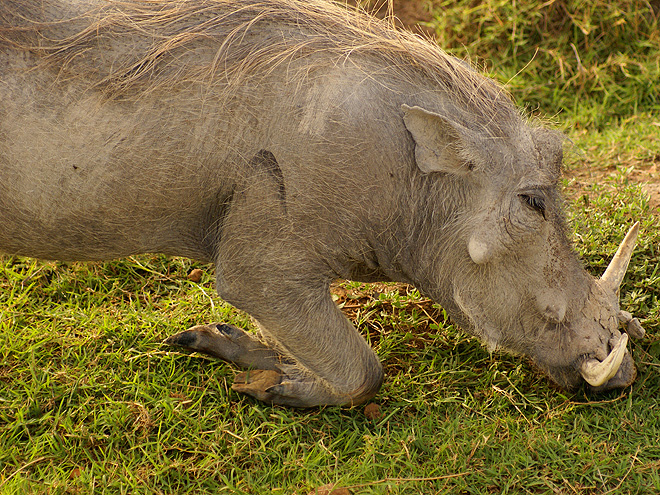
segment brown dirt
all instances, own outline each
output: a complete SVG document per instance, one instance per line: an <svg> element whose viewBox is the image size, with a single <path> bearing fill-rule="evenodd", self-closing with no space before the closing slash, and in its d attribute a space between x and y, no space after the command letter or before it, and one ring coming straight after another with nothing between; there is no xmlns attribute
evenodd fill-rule
<svg viewBox="0 0 660 495"><path fill-rule="evenodd" d="M364 409L364 414L367 419L372 420L376 420L380 419L383 415L380 406L376 403L369 403Z"/></svg>
<svg viewBox="0 0 660 495"><path fill-rule="evenodd" d="M613 165L599 168L586 165L565 171L565 175L570 181L568 188L566 190L567 195L572 198L585 193L590 185L595 184L600 184L607 188L615 188L615 181L611 179L618 175L617 166ZM642 189L649 196L649 206L652 211L660 212L660 157L656 157L654 161L650 163L639 163L619 164L619 167L624 166L632 166L632 170L627 175L628 179L632 182L640 184Z"/></svg>
<svg viewBox="0 0 660 495"><path fill-rule="evenodd" d="M195 283L199 283L201 280L203 275L203 271L200 269L193 269L188 275L187 279Z"/></svg>
<svg viewBox="0 0 660 495"><path fill-rule="evenodd" d="M334 482L326 485L316 488L309 492L308 495L350 495L353 493L346 488L341 487L335 488Z"/></svg>

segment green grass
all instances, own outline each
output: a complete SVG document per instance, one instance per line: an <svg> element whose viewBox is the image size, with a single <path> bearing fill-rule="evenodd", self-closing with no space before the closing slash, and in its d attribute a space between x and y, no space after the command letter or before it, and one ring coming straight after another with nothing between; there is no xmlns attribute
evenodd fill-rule
<svg viewBox="0 0 660 495"><path fill-rule="evenodd" d="M190 261L156 256L135 258L106 264L41 263L15 257L2 260L0 344L0 493L256 493L305 493L313 487L336 481L358 493L542 493L556 490L600 493L620 486L644 494L660 489L657 405L658 365L657 319L647 320L650 337L632 347L642 375L632 389L598 396L561 393L523 360L503 354L489 355L476 340L463 334L447 323L442 312L412 289L390 285L343 284L338 300L379 352L389 376L378 398L384 417L371 422L357 409L326 408L300 412L262 405L229 390L233 372L226 364L195 355L183 354L158 344L174 331L200 321L223 320L246 326L248 321L213 295L209 271L199 285L186 280ZM642 316L657 315L657 274L647 260L659 237L646 234L635 259L632 279L626 281L624 301ZM621 236L615 221L583 236L580 249L595 267ZM576 223L594 211L581 207L573 209ZM603 193L595 211L615 207ZM625 186L625 194L635 195L635 186Z"/></svg>
<svg viewBox="0 0 660 495"><path fill-rule="evenodd" d="M488 68L495 77L506 84L520 104L533 110L540 109L545 116L560 113L562 121L591 128L605 129L615 120L643 112L652 113L660 110L660 93L656 82L660 79L660 61L658 54L660 43L660 5L657 1L635 0L597 0L586 2L579 0L548 1L470 0L447 1L435 0L431 3L436 16L430 24L435 30L441 46L460 57L467 57Z"/></svg>
<svg viewBox="0 0 660 495"><path fill-rule="evenodd" d="M333 481L353 488L355 493L532 493L559 492L599 493L619 487L645 494L660 488L658 389L658 236L646 226L624 289L624 304L646 319L650 337L631 346L642 374L632 389L595 396L561 393L525 361L503 354L489 355L478 342L449 325L442 311L412 289L390 285L343 284L337 299L374 345L386 366L387 380L377 399L385 416L371 422L357 409L326 408L300 412L262 405L229 390L233 371L223 363L163 347L159 343L172 332L201 321L223 320L249 326L246 316L234 311L213 295L209 267L200 285L186 280L190 261L154 256L101 264L42 263L19 258L5 258L1 267L0 382L0 493L284 493L303 492ZM627 212L605 221L619 206L606 191L587 207L579 198L572 209L575 224L603 215L578 238L578 247L594 272L616 247ZM620 185L623 200L643 210L645 205L635 185Z"/></svg>
<svg viewBox="0 0 660 495"><path fill-rule="evenodd" d="M369 421L360 409L322 408L304 411L265 406L230 390L235 371L227 364L160 345L168 335L195 324L219 320L250 328L250 318L225 304L214 293L211 267L178 258L144 256L108 263L56 263L9 257L0 258L0 493L127 493L276 493L305 495L315 487L335 482L357 494L463 493L658 493L660 489L660 232L658 216L633 176L659 162L660 140L657 112L657 32L633 15L650 15L642 2L595 3L579 16L561 18L565 2L511 4L492 2L443 3L444 16L436 25L456 28L455 42L488 64L499 79L507 80L527 66L509 85L516 98L553 115L574 143L566 158L568 170L595 172L600 179L577 185L575 179L566 179L567 209L576 247L590 273L600 274L633 220L642 221L642 232L622 290L622 306L642 318L648 336L630 345L640 375L632 387L599 395L561 392L524 359L500 353L489 354L479 342L453 327L441 310L413 289L396 285L346 283L335 289L336 299L377 351L386 368L386 382L376 399L384 416ZM639 57L640 68L636 78L609 72L605 51L616 57ZM593 80L578 85L570 43L575 45L584 66L606 83L609 99ZM565 58L565 74L544 86L548 75L558 71L551 50ZM618 9L626 21L610 31L602 23ZM206 272L200 284L186 279L194 266ZM477 18L480 29L468 29ZM593 26L586 35L579 26Z"/></svg>

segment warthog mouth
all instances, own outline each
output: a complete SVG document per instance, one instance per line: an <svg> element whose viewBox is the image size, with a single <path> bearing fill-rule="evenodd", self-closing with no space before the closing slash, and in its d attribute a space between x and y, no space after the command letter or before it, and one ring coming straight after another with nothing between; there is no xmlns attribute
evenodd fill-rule
<svg viewBox="0 0 660 495"><path fill-rule="evenodd" d="M616 373L610 378L602 384L598 386L589 383L589 388L594 392L601 392L614 389L624 388L632 384L635 380L637 376L637 371L632 357L628 352L624 352L621 363Z"/></svg>
<svg viewBox="0 0 660 495"><path fill-rule="evenodd" d="M643 337L645 332L638 320L629 313L620 310L618 305L620 287L630 261L639 230L639 221L628 232L603 276L596 283L604 294L605 300L610 302L616 311L618 322L626 326L627 333L621 334L615 330L609 342L610 352L604 359L588 358L581 363L579 371L583 379L595 390L600 391L615 388L622 388L631 384L636 379L636 370L632 358L627 350L628 335L638 338ZM589 308L590 312L598 313L599 308ZM603 301L598 302L602 305Z"/></svg>

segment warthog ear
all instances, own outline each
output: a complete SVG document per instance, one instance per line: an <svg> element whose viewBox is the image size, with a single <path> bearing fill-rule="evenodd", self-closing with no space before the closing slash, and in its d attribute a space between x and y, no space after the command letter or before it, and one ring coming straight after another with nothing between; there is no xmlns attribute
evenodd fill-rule
<svg viewBox="0 0 660 495"><path fill-rule="evenodd" d="M472 165L459 154L464 147L464 136L469 133L468 129L436 113L428 111L418 106L411 107L404 104L402 108L404 113L403 118L406 127L411 134L415 142L415 159L420 170L425 173L438 172L451 173L449 174L465 173L471 170Z"/></svg>

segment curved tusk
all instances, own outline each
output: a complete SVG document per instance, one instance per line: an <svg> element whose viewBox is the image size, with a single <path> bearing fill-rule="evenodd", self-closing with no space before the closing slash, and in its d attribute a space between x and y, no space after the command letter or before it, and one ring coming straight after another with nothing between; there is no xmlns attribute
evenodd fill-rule
<svg viewBox="0 0 660 495"><path fill-rule="evenodd" d="M584 362L581 367L580 372L584 379L593 387L597 387L606 383L616 374L622 362L625 353L628 340L628 335L623 333L621 337L605 360L601 362L595 359L589 359Z"/></svg>
<svg viewBox="0 0 660 495"><path fill-rule="evenodd" d="M630 259L632 255L639 230L639 222L636 222L631 228L620 245L617 251L605 272L601 278L602 282L615 292L618 290L624 277L629 264Z"/></svg>

